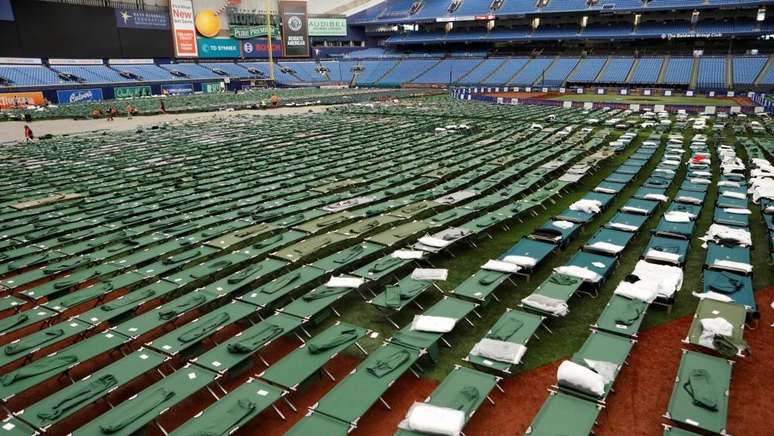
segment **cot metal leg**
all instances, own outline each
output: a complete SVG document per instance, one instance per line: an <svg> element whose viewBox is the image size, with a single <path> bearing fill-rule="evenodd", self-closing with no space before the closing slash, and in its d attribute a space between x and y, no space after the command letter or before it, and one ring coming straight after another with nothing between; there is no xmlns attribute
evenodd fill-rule
<svg viewBox="0 0 774 436"><path fill-rule="evenodd" d="M322 368L322 371L332 380L330 381L336 382L336 380L334 376L325 368Z"/></svg>
<svg viewBox="0 0 774 436"><path fill-rule="evenodd" d="M498 298L497 296L494 292L491 294L493 299L498 302L500 302L499 296Z"/></svg>
<svg viewBox="0 0 774 436"><path fill-rule="evenodd" d="M310 333L302 326L298 328L309 338L311 338L312 337Z"/></svg>
<svg viewBox="0 0 774 436"><path fill-rule="evenodd" d="M222 394L227 395L228 393L226 389L217 381L216 380L215 385L224 393Z"/></svg>
<svg viewBox="0 0 774 436"><path fill-rule="evenodd" d="M270 366L268 362L260 355L258 355L258 359L267 367L269 367Z"/></svg>
<svg viewBox="0 0 774 436"><path fill-rule="evenodd" d="M498 390L499 391L504 394L505 392L503 388L501 387L499 383L496 383L495 386Z"/></svg>
<svg viewBox="0 0 774 436"><path fill-rule="evenodd" d="M296 406L288 399L284 396L282 398L285 403L295 412L299 411L298 410Z"/></svg>
<svg viewBox="0 0 774 436"><path fill-rule="evenodd" d="M157 427L162 433L164 436L168 436L169 434L164 428L158 421L154 421L154 422Z"/></svg>
<svg viewBox="0 0 774 436"><path fill-rule="evenodd" d="M388 409L386 410L392 410L389 404L381 397L379 397L380 402Z"/></svg>
<svg viewBox="0 0 774 436"><path fill-rule="evenodd" d="M294 332L294 335L302 344L305 343L305 342L297 332Z"/></svg>
<svg viewBox="0 0 774 436"><path fill-rule="evenodd" d="M549 332L549 334L550 334L554 335L553 334L552 330L544 323L541 323L541 326Z"/></svg>
<svg viewBox="0 0 774 436"><path fill-rule="evenodd" d="M359 343L355 342L355 346L366 356L370 355L367 352Z"/></svg>
<svg viewBox="0 0 774 436"><path fill-rule="evenodd" d="M217 402L220 399L210 387L208 386L206 389L215 399Z"/></svg>
<svg viewBox="0 0 774 436"><path fill-rule="evenodd" d="M400 329L399 325L396 324L389 316L385 316L385 318L391 325L397 329Z"/></svg>
<svg viewBox="0 0 774 436"><path fill-rule="evenodd" d="M452 348L451 344L444 338L442 336L440 339L448 348Z"/></svg>
<svg viewBox="0 0 774 436"><path fill-rule="evenodd" d="M271 406L275 412L279 415L282 420L286 420L286 418L276 406L276 405L272 404L274 405Z"/></svg>
<svg viewBox="0 0 774 436"><path fill-rule="evenodd" d="M495 402L488 396L486 396L486 400L492 405L495 405Z"/></svg>
<svg viewBox="0 0 774 436"><path fill-rule="evenodd" d="M475 327L475 324L470 321L467 317L464 317L465 320L470 326Z"/></svg>
<svg viewBox="0 0 774 436"><path fill-rule="evenodd" d="M331 305L331 310L337 317L341 318L341 314L332 306Z"/></svg>
<svg viewBox="0 0 774 436"><path fill-rule="evenodd" d="M411 302L421 310L423 311L425 310L422 305L415 301L413 301Z"/></svg>

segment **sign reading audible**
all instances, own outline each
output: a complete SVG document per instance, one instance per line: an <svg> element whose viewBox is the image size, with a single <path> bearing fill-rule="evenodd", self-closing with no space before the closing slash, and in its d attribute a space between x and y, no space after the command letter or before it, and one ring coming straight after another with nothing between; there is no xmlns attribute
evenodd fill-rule
<svg viewBox="0 0 774 436"><path fill-rule="evenodd" d="M150 86L135 86L133 87L118 87L114 88L114 94L116 99L121 99L139 97L146 97L152 95L152 91Z"/></svg>
<svg viewBox="0 0 774 436"><path fill-rule="evenodd" d="M227 38L197 38L197 42L199 57L204 58L239 58L241 54L239 41Z"/></svg>
<svg viewBox="0 0 774 436"><path fill-rule="evenodd" d="M309 57L307 14L307 5L306 1L296 1L282 0L279 4L283 27L284 56L289 57Z"/></svg>
<svg viewBox="0 0 774 436"><path fill-rule="evenodd" d="M60 104L65 104L86 102L103 101L102 89L80 89L78 90L57 90L57 99Z"/></svg>
<svg viewBox="0 0 774 436"><path fill-rule="evenodd" d="M177 57L194 57L198 56L195 32L194 15L192 0L170 0L170 14L175 52Z"/></svg>
<svg viewBox="0 0 774 436"><path fill-rule="evenodd" d="M308 32L309 36L347 36L347 23L345 18L308 18Z"/></svg>

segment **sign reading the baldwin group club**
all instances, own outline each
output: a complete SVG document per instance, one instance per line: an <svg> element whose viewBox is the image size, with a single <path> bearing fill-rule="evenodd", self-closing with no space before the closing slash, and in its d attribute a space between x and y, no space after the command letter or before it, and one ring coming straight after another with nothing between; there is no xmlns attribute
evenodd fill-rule
<svg viewBox="0 0 774 436"><path fill-rule="evenodd" d="M283 27L282 31L283 35L284 56L289 57L309 57L307 14L307 3L304 1L280 1L280 11Z"/></svg>

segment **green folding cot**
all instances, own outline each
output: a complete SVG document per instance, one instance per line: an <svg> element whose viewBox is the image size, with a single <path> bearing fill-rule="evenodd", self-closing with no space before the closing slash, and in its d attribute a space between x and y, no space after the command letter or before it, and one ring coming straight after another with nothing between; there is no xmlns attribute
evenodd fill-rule
<svg viewBox="0 0 774 436"><path fill-rule="evenodd" d="M285 306L276 310L279 312L295 316L316 324L326 317L332 312L340 316L333 306L337 301L343 298L355 289L342 287L338 287L334 288L323 285L312 290Z"/></svg>
<svg viewBox="0 0 774 436"><path fill-rule="evenodd" d="M518 344L525 346L533 336L537 337L536 332L546 317L517 310L513 310L508 308L505 313L501 316L487 333L484 338L490 339ZM478 369L504 376L509 376L513 374L512 370L515 364L491 359L469 353L463 360L468 362Z"/></svg>
<svg viewBox="0 0 774 436"><path fill-rule="evenodd" d="M201 288L182 295L140 315L129 319L118 324L111 329L132 338L136 339L156 329L171 323L175 323L178 318L185 314L201 308L214 301L224 296L226 294L217 294L205 288Z"/></svg>
<svg viewBox="0 0 774 436"><path fill-rule="evenodd" d="M621 209L622 212L629 213L644 215L648 216L652 215L655 210L659 205L659 201L645 200L633 198L624 204Z"/></svg>
<svg viewBox="0 0 774 436"><path fill-rule="evenodd" d="M751 277L727 271L715 270L705 270L703 273L703 288L704 292L716 292L731 298L734 303L744 306L748 312L757 313L758 311L753 289L753 285Z"/></svg>
<svg viewBox="0 0 774 436"><path fill-rule="evenodd" d="M565 436L587 436L591 434L596 423L598 415L603 407L601 404L589 401L567 394L560 392L551 391L547 399L525 432L526 435L543 436L554 436L558 435Z"/></svg>
<svg viewBox="0 0 774 436"><path fill-rule="evenodd" d="M701 353L684 350L665 417L673 421L706 431L723 435L727 435L727 425L728 405L733 362Z"/></svg>
<svg viewBox="0 0 774 436"><path fill-rule="evenodd" d="M328 274L323 270L311 265L306 265L297 269L291 270L267 283L262 285L242 296L238 298L241 301L263 308L271 306L284 299L295 291L300 290L315 283Z"/></svg>
<svg viewBox="0 0 774 436"><path fill-rule="evenodd" d="M206 241L204 245L206 245L224 250L239 246L246 244L255 239L268 236L280 230L280 227L267 223L261 223L242 228L227 234Z"/></svg>
<svg viewBox="0 0 774 436"><path fill-rule="evenodd" d="M154 422L159 426L157 419L170 409L198 391L207 387L218 378L218 374L189 364L138 393L74 431L73 436L131 435Z"/></svg>
<svg viewBox="0 0 774 436"><path fill-rule="evenodd" d="M663 436L701 436L697 433L691 432L680 428L674 427L668 425L664 425L664 429Z"/></svg>
<svg viewBox="0 0 774 436"><path fill-rule="evenodd" d="M284 420L284 416L274 404L287 393L283 390L263 382L251 378L235 389L173 431L170 435L179 436L216 435L227 435L231 434L244 426L268 408L272 408Z"/></svg>
<svg viewBox="0 0 774 436"><path fill-rule="evenodd" d="M713 223L745 228L749 228L749 215L729 212L725 209L716 206L713 217Z"/></svg>
<svg viewBox="0 0 774 436"><path fill-rule="evenodd" d="M536 288L531 295L523 299L519 302L519 307L544 315L554 317L564 317L568 312L567 303L572 296L578 291L583 284L583 279L555 272L553 272L547 279ZM532 298L532 295L548 298L564 304L550 309L548 306L542 305L540 301L536 301Z"/></svg>
<svg viewBox="0 0 774 436"><path fill-rule="evenodd" d="M414 300L434 285L432 281L420 280L413 279L410 275L403 278L395 284L386 286L384 291L378 294L366 302L373 305L385 314L386 319L396 328L400 328L390 317L390 315L400 312L408 305L412 303L416 304L422 311L424 309Z"/></svg>
<svg viewBox="0 0 774 436"><path fill-rule="evenodd" d="M501 379L496 376L471 369L455 365L454 369L434 390L429 397L425 399L425 403L440 407L448 408L464 412L466 425L485 400L495 404L488 395L495 387L499 388L498 383ZM398 436L421 435L426 433L419 432L404 428L405 424L401 423L398 430L394 435Z"/></svg>
<svg viewBox="0 0 774 436"><path fill-rule="evenodd" d="M247 318L260 310L255 306L238 301L232 301L231 303L211 311L201 317L182 325L160 337L145 344L149 348L173 356L198 344L226 326Z"/></svg>
<svg viewBox="0 0 774 436"><path fill-rule="evenodd" d="M711 349L725 357L730 358L736 356L741 356L750 351L743 337L747 313L746 307L739 304L719 301L711 299L702 299L697 308L687 336L682 342ZM720 318L731 324L733 328L731 336L718 335L710 333L703 335L704 331L701 320Z"/></svg>
<svg viewBox="0 0 774 436"><path fill-rule="evenodd" d="M388 254L361 267L352 272L352 275L376 282L380 281L392 275L397 271L417 261L414 259L401 259Z"/></svg>
<svg viewBox="0 0 774 436"><path fill-rule="evenodd" d="M666 195L666 188L655 188L641 187L634 193L634 198L639 199L646 200L663 201L659 198Z"/></svg>
<svg viewBox="0 0 774 436"><path fill-rule="evenodd" d="M50 299L46 302L41 304L41 306L54 310L60 313L66 313L70 310L82 304L94 301L103 301L105 296L114 291L133 288L149 281L145 275L132 271L128 271L116 276L94 283L87 287L79 289L56 298Z"/></svg>
<svg viewBox="0 0 774 436"><path fill-rule="evenodd" d="M334 273L345 269L351 269L352 266L360 263L364 260L384 250L384 246L367 242L349 247L329 256L318 260L312 263L313 266L329 273Z"/></svg>
<svg viewBox="0 0 774 436"><path fill-rule="evenodd" d="M0 367L4 367L14 362L23 361L22 363L32 361L41 351L50 347L84 334L94 326L75 318L63 321L20 338L8 344L2 346L2 353L0 353Z"/></svg>
<svg viewBox="0 0 774 436"><path fill-rule="evenodd" d="M88 322L96 326L104 322L109 322L135 310L148 302L162 298L178 290L178 285L162 279L158 281L134 290L120 297L82 313L77 316L80 320Z"/></svg>
<svg viewBox="0 0 774 436"><path fill-rule="evenodd" d="M563 247L570 243L570 241L576 237L580 230L581 226L578 224L565 221L550 219L528 236L528 238L549 243L559 247Z"/></svg>
<svg viewBox="0 0 774 436"><path fill-rule="evenodd" d="M0 435L7 436L35 436L41 434L24 422L14 417L6 417L0 424Z"/></svg>
<svg viewBox="0 0 774 436"><path fill-rule="evenodd" d="M666 218L662 218L654 231L656 235L674 238L679 238L687 240L691 239L695 230L696 225L695 221L683 222L671 222L666 220Z"/></svg>
<svg viewBox="0 0 774 436"><path fill-rule="evenodd" d="M329 232L302 240L272 253L273 257L286 261L295 263L313 257L318 257L326 251L350 238L347 236L332 232Z"/></svg>
<svg viewBox="0 0 774 436"><path fill-rule="evenodd" d="M72 271L47 282L37 285L30 289L20 292L25 296L33 300L40 300L46 298L53 298L81 285L99 279L106 279L122 270L117 265L107 263L90 267L84 270Z"/></svg>
<svg viewBox="0 0 774 436"><path fill-rule="evenodd" d="M403 218L389 214L385 214L362 219L335 230L334 231L335 233L346 236L349 238L361 238L367 234L376 232L378 230L404 220Z"/></svg>
<svg viewBox="0 0 774 436"><path fill-rule="evenodd" d="M618 295L613 295L606 305L599 317L592 327L606 332L623 335L629 337L637 337L641 325L644 319L649 304L641 300L631 299Z"/></svg>
<svg viewBox="0 0 774 436"><path fill-rule="evenodd" d="M5 401L45 381L67 372L80 364L105 353L116 350L131 340L131 339L113 331L108 331L90 337L12 371L0 377L0 397Z"/></svg>
<svg viewBox="0 0 774 436"><path fill-rule="evenodd" d="M497 225L503 225L504 222L512 217L498 213L495 211L486 214L460 225L460 227L469 230L474 235L479 235L486 232L491 228ZM507 230L507 226L503 227Z"/></svg>
<svg viewBox="0 0 774 436"><path fill-rule="evenodd" d="M28 303L28 301L19 298L13 295L6 295L0 299L0 313L8 311L12 311L15 312L21 309L22 306Z"/></svg>
<svg viewBox="0 0 774 436"><path fill-rule="evenodd" d="M607 397L611 391L618 374L625 364L635 342L633 339L596 330L592 330L578 352L572 355L571 360L580 365L593 369L593 362L601 362L614 365L614 370L607 375L612 379L605 379L605 394L601 397L596 397L587 393L576 390L559 382L555 388L563 392L592 401L597 401L604 404Z"/></svg>
<svg viewBox="0 0 774 436"><path fill-rule="evenodd" d="M293 426L289 431L284 434L287 436L318 436L322 435L329 436L345 436L355 429L355 425L327 415L311 410L309 410L306 415Z"/></svg>
<svg viewBox="0 0 774 436"><path fill-rule="evenodd" d="M231 337L198 357L191 359L191 362L209 370L224 374L236 366L250 359L257 353L269 345L275 340L292 332L301 327L306 321L293 316L280 313L276 313ZM261 357L257 356L264 364L269 365ZM304 342L299 336L300 342Z"/></svg>
<svg viewBox="0 0 774 436"><path fill-rule="evenodd" d="M638 214L622 212L619 211L613 218L604 225L605 228L619 230L634 233L638 232L643 225L648 220L648 216Z"/></svg>
<svg viewBox="0 0 774 436"><path fill-rule="evenodd" d="M634 233L607 228L602 228L593 236L589 239L583 247L583 250L616 256L620 255L634 237Z"/></svg>
<svg viewBox="0 0 774 436"><path fill-rule="evenodd" d="M388 343L384 343L381 347L374 351L360 364L315 404L309 408L314 412L337 419L346 424L356 426L360 417L366 413L377 400L387 404L381 397L401 375L410 369L423 353L419 350Z"/></svg>
<svg viewBox="0 0 774 436"><path fill-rule="evenodd" d="M751 255L749 247L735 246L727 246L711 242L708 245L705 261L705 268L718 271L725 271L745 275L751 274Z"/></svg>
<svg viewBox="0 0 774 436"><path fill-rule="evenodd" d="M39 268L24 272L7 279L0 281L0 286L8 290L12 290L18 288L28 286L37 282L51 278L72 271L92 265L96 262L93 255L83 255L48 264Z"/></svg>
<svg viewBox="0 0 774 436"><path fill-rule="evenodd" d="M116 390L162 365L169 358L150 350L142 348L89 375L27 407L16 413L17 417L43 431L74 414L86 409L92 404L106 397Z"/></svg>
<svg viewBox="0 0 774 436"><path fill-rule="evenodd" d="M36 306L26 311L21 312L0 320L0 337L37 324L47 322L56 316L57 312L51 310L40 306Z"/></svg>
<svg viewBox="0 0 774 436"><path fill-rule="evenodd" d="M183 270L165 277L165 280L182 286L222 278L227 272L236 270L245 265L252 263L257 256L249 249L245 249L228 253L187 268Z"/></svg>
<svg viewBox="0 0 774 436"><path fill-rule="evenodd" d="M699 205L703 204L706 198L706 192L692 191L681 188L677 193L675 197L674 201L681 203L694 204Z"/></svg>
<svg viewBox="0 0 774 436"><path fill-rule="evenodd" d="M353 219L358 218L356 214L350 211L344 211L322 216L295 226L294 228L312 234L329 230L330 228L344 223Z"/></svg>
<svg viewBox="0 0 774 436"><path fill-rule="evenodd" d="M651 238L644 252L642 258L650 262L659 263L665 263L679 266L683 266L685 262L690 243L689 241L653 235Z"/></svg>
<svg viewBox="0 0 774 436"><path fill-rule="evenodd" d="M698 217L701 213L703 205L673 202L668 206L667 212L683 212L688 213L694 216L694 217Z"/></svg>
<svg viewBox="0 0 774 436"><path fill-rule="evenodd" d="M464 281L450 292L452 296L466 298L478 302L484 302L488 301L490 297L498 299L494 292L501 284L510 279L510 274L502 272L481 269Z"/></svg>
<svg viewBox="0 0 774 436"><path fill-rule="evenodd" d="M365 352L359 345L357 341L371 332L361 327L336 321L336 323L301 345L295 350L256 376L261 379L291 391L296 391L308 380L322 371L333 380L332 375L325 369L325 365L340 353L354 345L359 348L367 356Z"/></svg>
<svg viewBox="0 0 774 436"><path fill-rule="evenodd" d="M221 252L221 250L206 246L203 246L172 256L167 257L149 264L137 268L137 272L145 275L150 278L170 274L183 269L190 265L196 264ZM136 265L134 262L130 265Z"/></svg>
<svg viewBox="0 0 774 436"><path fill-rule="evenodd" d="M232 295L262 281L287 267L288 263L274 259L265 259L259 262L250 264L250 265L219 280L204 286L202 289L206 290L214 294L223 295Z"/></svg>
<svg viewBox="0 0 774 436"><path fill-rule="evenodd" d="M403 224L402 224L376 234L366 239L367 241L383 245L389 247L413 238L417 236L428 229L429 225L424 221L415 221Z"/></svg>
<svg viewBox="0 0 774 436"><path fill-rule="evenodd" d="M419 350L425 350L433 361L437 361L438 355L438 341L443 341L447 346L451 346L443 337L446 333L412 330L410 323L393 334L394 335L387 340L391 343ZM458 325L462 319L472 326L474 324L467 318L471 313L475 314L475 310L478 304L451 297L445 296L421 315L451 318L456 320Z"/></svg>
<svg viewBox="0 0 774 436"><path fill-rule="evenodd" d="M425 212L436 208L440 206L440 204L433 201L427 200L422 200L404 206L391 212L391 214L401 218L408 219L412 218L420 214Z"/></svg>
<svg viewBox="0 0 774 436"><path fill-rule="evenodd" d="M292 227L315 219L329 214L329 212L319 209L312 209L293 214L293 215L284 217L272 222L273 224L286 228ZM302 204L296 204L292 207L302 207Z"/></svg>

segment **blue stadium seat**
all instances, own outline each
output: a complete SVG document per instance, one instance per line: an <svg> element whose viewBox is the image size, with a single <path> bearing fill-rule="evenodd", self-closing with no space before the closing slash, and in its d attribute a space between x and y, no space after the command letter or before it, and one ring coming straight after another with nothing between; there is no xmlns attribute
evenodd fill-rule
<svg viewBox="0 0 774 436"><path fill-rule="evenodd" d="M631 79L628 83L635 84L654 84L657 82L659 74L663 64L663 58L641 58L638 63Z"/></svg>
<svg viewBox="0 0 774 436"><path fill-rule="evenodd" d="M391 60L369 61L364 61L360 62L360 66L364 69L358 78L357 83L363 85L372 85L376 83L379 78L394 67L399 61L390 59Z"/></svg>
<svg viewBox="0 0 774 436"><path fill-rule="evenodd" d="M213 71L218 70L222 71L226 73L228 77L239 78L248 78L252 76L246 69L234 63L230 62L217 62L213 63L200 63L200 65Z"/></svg>
<svg viewBox="0 0 774 436"><path fill-rule="evenodd" d="M421 59L405 59L398 64L398 65L377 83L387 85L397 85L409 82L432 67L438 62L437 60Z"/></svg>
<svg viewBox="0 0 774 436"><path fill-rule="evenodd" d="M173 71L177 71L181 72L191 79L202 79L219 78L221 77L210 70L197 64L191 63L177 63L173 64L162 64L159 66L171 72Z"/></svg>
<svg viewBox="0 0 774 436"><path fill-rule="evenodd" d="M0 65L0 76L10 81L12 86L17 87L42 86L50 86L57 85L63 82L59 77L57 73L41 65Z"/></svg>
<svg viewBox="0 0 774 436"><path fill-rule="evenodd" d="M579 58L558 58L551 66L546 73L544 82L545 86L554 87L560 86L567 80L569 75L579 62Z"/></svg>
<svg viewBox="0 0 774 436"><path fill-rule="evenodd" d="M672 57L670 59L664 76L663 83L669 85L688 85L690 82L694 59L690 58Z"/></svg>
<svg viewBox="0 0 774 436"><path fill-rule="evenodd" d="M607 65L607 68L597 82L602 83L609 83L618 84L625 83L626 77L628 76L635 59L627 57L628 58L611 58Z"/></svg>
<svg viewBox="0 0 774 436"><path fill-rule="evenodd" d="M754 84L756 79L760 74L767 61L767 57L763 56L739 56L733 58L732 64L733 76L733 85L750 85Z"/></svg>
<svg viewBox="0 0 774 436"><path fill-rule="evenodd" d="M456 83L458 80L469 72L482 61L478 59L445 59L422 74L411 83L421 84L441 84Z"/></svg>
<svg viewBox="0 0 774 436"><path fill-rule="evenodd" d="M502 85L507 84L510 79L529 62L529 58L513 58L507 60L503 65L482 83L485 85Z"/></svg>
<svg viewBox="0 0 774 436"><path fill-rule="evenodd" d="M59 72L73 75L81 79L87 83L115 83L128 82L133 81L122 76L116 71L106 66L102 65L52 65L51 69Z"/></svg>
<svg viewBox="0 0 774 436"><path fill-rule="evenodd" d="M505 63L508 61L505 59L486 59L475 69L466 76L460 83L467 85L473 85L482 84L484 80Z"/></svg>
<svg viewBox="0 0 774 436"><path fill-rule="evenodd" d="M116 64L111 64L112 68L120 72L126 72L134 74L140 78L140 80L149 81L160 81L181 80L181 78L174 76L166 70L154 64L130 64L126 65Z"/></svg>
<svg viewBox="0 0 774 436"><path fill-rule="evenodd" d="M573 75L570 79L570 82L579 83L593 83L604 65L607 58L592 58L583 59Z"/></svg>
<svg viewBox="0 0 774 436"><path fill-rule="evenodd" d="M538 82L538 87L543 81L542 79L544 74L554 59L548 58L533 58L511 81L508 85L525 86L531 86L537 82Z"/></svg>
<svg viewBox="0 0 774 436"><path fill-rule="evenodd" d="M703 57L699 59L699 67L697 85L698 89L724 89L726 86L726 82L725 78L726 74L726 59L723 57Z"/></svg>

